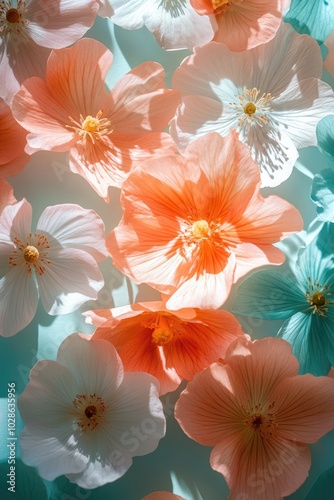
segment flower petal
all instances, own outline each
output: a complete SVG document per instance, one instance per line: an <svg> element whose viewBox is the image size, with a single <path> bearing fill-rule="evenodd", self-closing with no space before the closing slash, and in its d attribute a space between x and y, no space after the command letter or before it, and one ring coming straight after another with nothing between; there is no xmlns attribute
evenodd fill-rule
<svg viewBox="0 0 334 500"><path fill-rule="evenodd" d="M0 216L2 211L7 205L12 205L16 203L17 203L17 199L15 197L13 193L13 189L12 187L4 178L0 177Z"/></svg>
<svg viewBox="0 0 334 500"><path fill-rule="evenodd" d="M311 191L311 198L317 206L317 215L319 220L323 221L334 222L334 173L332 169L326 169L317 174L314 176Z"/></svg>
<svg viewBox="0 0 334 500"><path fill-rule="evenodd" d="M311 310L307 313L299 312L287 320L279 331L277 335L290 343L293 349L293 353L299 361L301 375L308 372L316 375L326 375L331 367L331 364L328 359L328 342L322 333L322 323L327 319L318 316L318 314L312 314Z"/></svg>
<svg viewBox="0 0 334 500"><path fill-rule="evenodd" d="M86 252L81 250L69 248L50 250L48 253L51 263L46 265L43 274L37 276L41 299L43 306L48 313L52 315L70 313L76 310L85 302L91 299L97 299L98 292L104 285L103 277L94 258Z"/></svg>
<svg viewBox="0 0 334 500"><path fill-rule="evenodd" d="M334 166L334 136L333 132L334 126L334 116L332 115L325 116L318 124L316 131L318 146L321 152L325 155L327 160L332 169Z"/></svg>
<svg viewBox="0 0 334 500"><path fill-rule="evenodd" d="M269 271L265 270L254 273L239 285L236 301L233 307L233 312L238 314L265 319L286 319L300 310L304 310L309 306L304 295L299 287L289 276L282 272L278 271Z"/></svg>
<svg viewBox="0 0 334 500"><path fill-rule="evenodd" d="M62 247L70 247L80 249L88 253L98 262L106 258L107 254L104 241L104 223L95 211L82 208L81 206L73 204L63 204L47 207L42 213L38 221L36 232L43 231L51 235Z"/></svg>
<svg viewBox="0 0 334 500"><path fill-rule="evenodd" d="M93 25L99 6L97 2L90 0L77 0L74 7L72 0L63 0L56 6L53 0L43 0L43 4L36 0L31 0L27 7L27 14L29 21L27 27L27 31L32 39L39 45L56 49L69 46L84 35L89 28Z"/></svg>
<svg viewBox="0 0 334 500"><path fill-rule="evenodd" d="M12 336L27 326L32 320L36 313L38 301L38 292L36 284L32 276L28 275L25 266L12 268L4 277L0 279L0 335L7 337Z"/></svg>

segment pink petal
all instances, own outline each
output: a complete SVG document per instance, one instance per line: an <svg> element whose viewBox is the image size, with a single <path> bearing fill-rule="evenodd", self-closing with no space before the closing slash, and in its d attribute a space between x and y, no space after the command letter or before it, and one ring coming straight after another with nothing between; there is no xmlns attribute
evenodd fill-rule
<svg viewBox="0 0 334 500"><path fill-rule="evenodd" d="M2 211L7 205L12 205L16 203L17 203L17 199L15 197L13 193L13 189L12 187L4 178L0 177L0 216Z"/></svg>

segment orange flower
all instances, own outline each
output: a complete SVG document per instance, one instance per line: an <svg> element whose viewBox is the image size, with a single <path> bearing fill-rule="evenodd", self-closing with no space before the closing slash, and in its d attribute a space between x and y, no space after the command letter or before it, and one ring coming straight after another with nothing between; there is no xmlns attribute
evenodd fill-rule
<svg viewBox="0 0 334 500"><path fill-rule="evenodd" d="M334 380L329 377L316 377L309 374L298 376L298 363L292 353L290 344L282 339L268 338L253 342L240 338L231 344L222 363L214 363L208 368L194 377L176 403L175 416L185 433L200 444L214 447L211 453L210 462L213 469L223 474L230 489L230 499L280 500L294 492L306 479L311 463L310 451L307 443L314 443L321 437L334 428Z"/></svg>
<svg viewBox="0 0 334 500"><path fill-rule="evenodd" d="M48 61L45 81L36 77L30 78L25 81L13 100L13 115L30 133L27 138L31 150L70 151L70 167L72 171L81 175L88 181L98 194L108 200L108 186L120 186L131 168L149 157L176 151L176 147L168 134L162 132L174 114L179 101L179 92L166 89L164 83L164 69L156 62L146 62L133 69L118 82L110 93L106 93L104 79L113 61L113 55L104 45L94 39L82 39L70 48L53 50Z"/></svg>
<svg viewBox="0 0 334 500"><path fill-rule="evenodd" d="M301 230L303 222L299 212L291 204L276 196L262 197L259 190L260 176L258 167L251 158L249 148L239 141L237 133L233 132L225 138L216 133L208 134L192 142L185 152L185 156L175 155L148 161L133 171L123 185L122 200L124 214L119 226L110 233L107 239L107 246L116 266L137 283L145 282L165 294L173 294L166 303L167 309L178 309L182 307L217 308L227 299L233 283L252 269L267 264L281 264L284 260L284 254L272 244L295 231Z"/></svg>
<svg viewBox="0 0 334 500"><path fill-rule="evenodd" d="M160 394L175 390L183 379L190 380L198 372L202 370L212 362L224 356L229 344L239 336L244 336L240 325L236 319L230 312L220 310L181 309L167 312L164 301L139 303L109 310L91 311L84 313L97 328L93 336L94 338L107 340L115 346L127 371L146 371L160 380Z"/></svg>
<svg viewBox="0 0 334 500"><path fill-rule="evenodd" d="M29 160L29 155L24 152L26 141L27 132L13 118L11 110L4 100L0 98L0 132L1 136L0 147L0 175L5 177L14 175L21 171L28 162Z"/></svg>

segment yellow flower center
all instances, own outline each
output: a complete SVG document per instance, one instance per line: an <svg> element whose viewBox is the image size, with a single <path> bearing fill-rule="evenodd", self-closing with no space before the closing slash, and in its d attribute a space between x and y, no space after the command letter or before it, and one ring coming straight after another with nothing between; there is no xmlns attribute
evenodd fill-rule
<svg viewBox="0 0 334 500"><path fill-rule="evenodd" d="M197 239L209 238L211 234L211 232L209 224L206 220L202 219L204 220L199 220L194 222L191 227L192 236Z"/></svg>
<svg viewBox="0 0 334 500"><path fill-rule="evenodd" d="M310 305L313 310L313 314L317 313L319 315L326 318L326 312L328 312L328 306L332 304L331 300L327 299L332 295L329 289L330 287L320 285L317 280L312 281L311 277L308 277L306 284L308 288L305 294L307 301Z"/></svg>
<svg viewBox="0 0 334 500"><path fill-rule="evenodd" d="M20 20L20 16L18 10L14 8L10 8L6 13L6 20L10 23L18 23Z"/></svg>
<svg viewBox="0 0 334 500"><path fill-rule="evenodd" d="M158 346L163 346L175 340L184 334L184 328L182 324L183 322L176 316L171 313L165 311L149 312L148 311L141 314L141 326L148 330L151 337L151 341Z"/></svg>
<svg viewBox="0 0 334 500"><path fill-rule="evenodd" d="M256 124L262 127L268 123L271 110L269 102L273 99L270 93L263 93L262 96L259 89L255 88L242 90L238 98L239 102L235 102L229 103L235 110L238 118L239 126Z"/></svg>
<svg viewBox="0 0 334 500"><path fill-rule="evenodd" d="M102 398L94 393L94 394L87 395L85 394L77 395L73 401L74 410L74 414L76 421L77 425L83 433L94 430L100 425L104 423L108 423L105 417L104 413L106 409L106 406Z"/></svg>
<svg viewBox="0 0 334 500"><path fill-rule="evenodd" d="M255 113L257 109L254 103L250 102L248 102L244 107L244 113L248 115L251 115Z"/></svg>
<svg viewBox="0 0 334 500"><path fill-rule="evenodd" d="M165 345L172 341L174 337L174 335L170 328L167 326L164 326L160 327L156 327L152 333L152 341L158 345L160 346Z"/></svg>
<svg viewBox="0 0 334 500"><path fill-rule="evenodd" d="M90 139L93 144L95 144L95 141L108 134L112 133L111 122L106 118L102 118L103 111L101 109L95 116L87 115L85 119L80 113L80 121L74 120L70 115L69 118L75 126L70 125L66 125L66 128L73 129L79 137L79 142L85 144L88 138Z"/></svg>
<svg viewBox="0 0 334 500"><path fill-rule="evenodd" d="M29 245L24 249L23 254L23 256L26 262L31 263L32 263L36 262L39 258L39 251L34 246L30 245Z"/></svg>

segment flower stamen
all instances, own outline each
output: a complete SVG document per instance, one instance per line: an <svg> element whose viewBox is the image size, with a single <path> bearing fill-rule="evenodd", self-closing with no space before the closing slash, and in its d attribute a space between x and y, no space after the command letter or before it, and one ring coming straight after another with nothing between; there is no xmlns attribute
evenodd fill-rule
<svg viewBox="0 0 334 500"><path fill-rule="evenodd" d="M33 263L37 261L39 257L39 253L38 249L31 245L29 245L24 249L23 254L23 256L26 262L31 263Z"/></svg>
<svg viewBox="0 0 334 500"><path fill-rule="evenodd" d="M45 273L46 266L50 265L52 262L48 256L48 251L51 247L48 240L44 235L36 233L29 233L26 239L25 243L17 237L14 238L14 249L9 259L9 265L14 267L25 264L27 272L31 277L32 273L33 268L37 274L41 276Z"/></svg>
<svg viewBox="0 0 334 500"><path fill-rule="evenodd" d="M18 0L15 8L11 0L5 0L0 2L0 35L18 34L22 34L26 25L30 22L25 18L27 12L26 1Z"/></svg>
<svg viewBox="0 0 334 500"><path fill-rule="evenodd" d="M269 404L263 404L259 403L254 405L252 404L248 404L246 409L244 406L242 408L245 414L244 424L246 424L247 428L252 431L252 437L256 432L263 440L269 439L276 434L276 429L277 425L275 422L275 400Z"/></svg>
<svg viewBox="0 0 334 500"><path fill-rule="evenodd" d="M326 312L328 312L328 306L332 304L333 302L327 298L333 294L329 291L330 287L320 285L316 279L313 282L310 276L305 285L309 288L305 293L307 301L310 305L313 310L313 314L317 313L319 316L326 317Z"/></svg>
<svg viewBox="0 0 334 500"><path fill-rule="evenodd" d="M73 401L73 405L75 409L76 424L80 429L83 433L96 429L99 425L109 423L105 417L104 413L107 408L102 398L94 393L94 394L87 395L85 394L77 395Z"/></svg>
<svg viewBox="0 0 334 500"><path fill-rule="evenodd" d="M268 124L269 120L268 114L272 111L269 104L273 98L270 93L263 93L260 97L260 91L255 87L251 89L245 89L237 96L240 102L235 102L229 103L236 111L238 118L239 126L250 125L256 124L262 127Z"/></svg>
<svg viewBox="0 0 334 500"><path fill-rule="evenodd" d="M66 128L73 129L79 137L79 142L85 144L88 137L94 145L95 141L106 135L110 135L113 131L111 128L111 122L106 118L102 118L103 112L101 109L95 116L87 115L85 119L80 113L80 121L74 120L70 115L69 118L71 121L76 126L66 125Z"/></svg>

